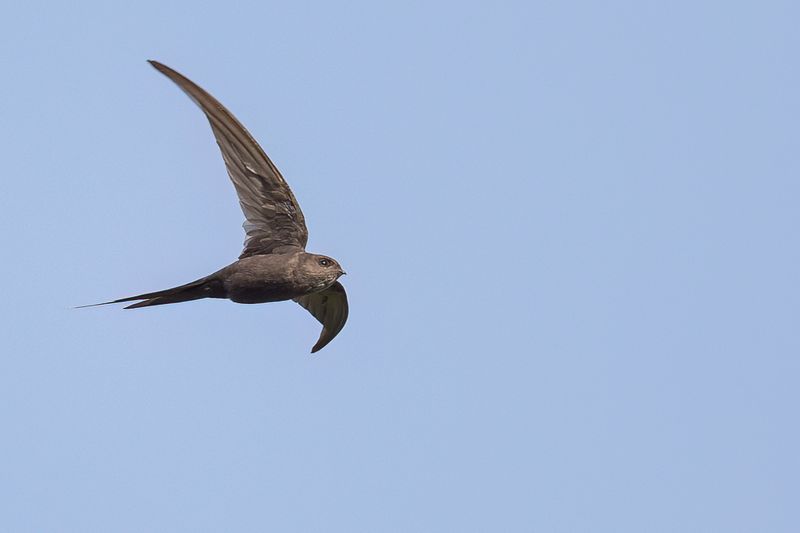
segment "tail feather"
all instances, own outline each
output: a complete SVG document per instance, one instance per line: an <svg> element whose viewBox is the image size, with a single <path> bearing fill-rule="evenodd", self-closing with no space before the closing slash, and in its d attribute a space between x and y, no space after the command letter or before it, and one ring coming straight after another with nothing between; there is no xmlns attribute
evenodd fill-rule
<svg viewBox="0 0 800 533"><path fill-rule="evenodd" d="M132 301L143 300L125 307L125 309L130 309L163 304L175 303L217 296L212 293L212 287L207 278L203 278L190 283L169 289L127 297L105 302L80 306L75 308L84 308Z"/></svg>

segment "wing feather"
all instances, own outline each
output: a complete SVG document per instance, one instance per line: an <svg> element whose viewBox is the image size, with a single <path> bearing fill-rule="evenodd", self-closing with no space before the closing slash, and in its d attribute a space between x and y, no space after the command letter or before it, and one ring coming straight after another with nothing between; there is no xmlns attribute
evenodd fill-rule
<svg viewBox="0 0 800 533"><path fill-rule="evenodd" d="M174 82L199 106L208 119L225 163L229 176L235 187L245 219L243 226L246 233L244 248L240 258L256 255L273 253L278 248L287 246L305 248L308 236L303 214L297 201L281 174L252 136L232 114L210 94L178 72L156 61L149 61L151 65Z"/></svg>
<svg viewBox="0 0 800 533"><path fill-rule="evenodd" d="M307 310L323 325L323 329L317 342L312 349L312 353L317 352L326 345L339 333L346 323L349 311L347 297L344 287L337 281L326 290L293 299Z"/></svg>

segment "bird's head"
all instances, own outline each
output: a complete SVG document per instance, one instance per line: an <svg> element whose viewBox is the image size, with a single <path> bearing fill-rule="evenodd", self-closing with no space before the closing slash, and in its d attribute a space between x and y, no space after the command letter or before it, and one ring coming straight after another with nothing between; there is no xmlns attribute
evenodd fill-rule
<svg viewBox="0 0 800 533"><path fill-rule="evenodd" d="M337 261L327 256L315 254L305 254L300 267L309 278L315 280L315 286L318 286L320 290L329 286L345 273Z"/></svg>

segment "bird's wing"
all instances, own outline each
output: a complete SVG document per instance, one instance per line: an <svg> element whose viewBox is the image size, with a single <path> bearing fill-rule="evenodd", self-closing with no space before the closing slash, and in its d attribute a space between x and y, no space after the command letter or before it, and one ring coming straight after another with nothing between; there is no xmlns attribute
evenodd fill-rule
<svg viewBox="0 0 800 533"><path fill-rule="evenodd" d="M287 246L305 248L308 236L303 214L298 203L282 175L250 134L228 110L206 91L176 71L156 61L150 60L151 65L174 82L200 107L207 117L222 154L229 175L235 187L245 218L244 228L246 232L244 248L240 258L261 254L270 254L278 247Z"/></svg>
<svg viewBox="0 0 800 533"><path fill-rule="evenodd" d="M348 317L348 306L347 297L344 287L337 281L327 289L294 299L299 304L307 310L323 325L323 329L317 342L310 352L315 353L326 345L341 331Z"/></svg>

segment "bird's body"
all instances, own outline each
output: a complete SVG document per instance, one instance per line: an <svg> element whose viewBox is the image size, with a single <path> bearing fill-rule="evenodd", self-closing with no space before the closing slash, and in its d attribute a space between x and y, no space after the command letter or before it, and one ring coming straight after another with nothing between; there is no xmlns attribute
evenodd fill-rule
<svg viewBox="0 0 800 533"><path fill-rule="evenodd" d="M337 335L346 321L348 313L347 297L343 287L337 280L344 272L337 261L329 257L305 252L308 235L303 214L294 196L280 173L253 138L226 108L204 90L177 72L155 61L150 61L153 66L177 84L203 111L209 120L246 219L244 226L246 231L245 247L238 260L210 275L178 287L124 298L96 305L135 301L127 309L182 302L206 298L222 298L248 304L293 300L305 308L323 324L323 331L312 352L318 351Z"/></svg>
<svg viewBox="0 0 800 533"><path fill-rule="evenodd" d="M261 303L288 300L318 292L331 286L337 280L338 272L334 270L330 272L314 268L309 263L316 264L321 256L301 252L282 254L258 255L241 259L217 272L214 276L222 280L223 297L238 303Z"/></svg>

